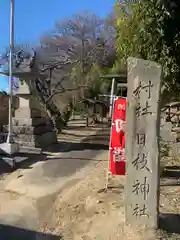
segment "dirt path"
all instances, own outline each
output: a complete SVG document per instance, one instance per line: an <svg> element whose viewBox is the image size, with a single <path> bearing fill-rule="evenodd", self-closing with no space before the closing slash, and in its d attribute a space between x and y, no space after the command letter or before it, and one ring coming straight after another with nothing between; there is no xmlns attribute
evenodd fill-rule
<svg viewBox="0 0 180 240"><path fill-rule="evenodd" d="M140 239L135 237L134 232L128 227L124 227L124 193L123 195L124 187L124 178L118 177L111 182L112 188L106 193L100 191L105 185L105 181L107 165L108 152L105 152L97 158L102 161L97 164L95 169L83 180L77 184L74 188L60 194L53 207L47 216L47 222L41 227L41 231L46 232L51 232L63 237L61 239L74 240L90 240L94 239L103 240L117 240L124 239L132 240Z"/></svg>
<svg viewBox="0 0 180 240"><path fill-rule="evenodd" d="M112 178L110 182L110 188L106 193L100 190L105 186L106 173L107 167L108 152L103 152L98 158L100 161L93 170L89 173L85 179L77 183L75 187L67 189L59 195L53 207L48 214L46 218L46 222L39 230L43 232L53 233L62 237L59 239L68 240L153 240L157 239L162 240L176 240L180 239L180 235L160 230L156 232L154 231L142 228L138 229L125 225L124 206L124 188L125 178L117 176ZM178 196L177 193L178 186L162 186L161 189L160 212L165 213L178 213L180 208L178 202L180 198L180 192L178 189ZM178 219L168 219L163 226L170 228L171 226L176 227L175 232L180 225Z"/></svg>
<svg viewBox="0 0 180 240"><path fill-rule="evenodd" d="M1 226L6 223L15 226L18 236L16 238L12 229L5 229L5 233L11 233L10 238L4 237L5 240L15 239L38 240L44 239L49 240L53 239L70 240L176 240L180 239L180 220L179 216L180 210L179 204L180 196L179 183L177 179L178 167L176 170L176 174L174 178L170 180L169 175L161 179L161 189L160 208L162 220L161 223L169 232L161 231L155 232L145 229L135 229L125 225L124 206L124 187L125 179L118 176L112 178L110 182L110 189L106 192L101 191L105 185L108 156L108 151L100 148L103 144L103 141L108 141L107 130L99 133L79 128L79 132L68 132L66 131L61 134L61 146L69 141L70 146L59 155L58 148L48 156L48 160L33 164L30 168L21 169L11 174L7 179L0 181L0 240L2 235ZM19 227L33 230L31 233L27 232L20 237ZM80 138L83 138L80 145L79 143ZM40 233L35 232L38 228ZM90 131L92 135L89 137Z"/></svg>
<svg viewBox="0 0 180 240"><path fill-rule="evenodd" d="M17 239L36 239L36 232L40 223L53 204L58 194L66 189L75 185L79 181L85 178L88 171L91 171L97 163L96 157L102 152L104 151L101 147L97 148L98 145L93 143L94 139L100 137L109 139L106 135L108 132L104 135L100 128L92 130L81 128L79 136L75 136L76 140L72 141L72 128L69 132L69 143L63 139L64 144L68 146L68 148L60 149L52 147L53 152L47 152L47 157L41 161L34 161L34 163L30 164L28 162L23 165L16 171L2 178L0 182L0 240L1 238L2 230L1 225L4 229L5 224L15 227L17 229L21 228L26 229L26 237L21 236L21 230L17 231ZM27 229L33 231L27 238ZM10 238L4 238L7 240L14 239L14 232ZM62 146L62 142L60 142L58 146ZM51 237L45 239L55 239ZM3 232L7 232L6 228ZM87 135L89 138L89 144L88 141Z"/></svg>

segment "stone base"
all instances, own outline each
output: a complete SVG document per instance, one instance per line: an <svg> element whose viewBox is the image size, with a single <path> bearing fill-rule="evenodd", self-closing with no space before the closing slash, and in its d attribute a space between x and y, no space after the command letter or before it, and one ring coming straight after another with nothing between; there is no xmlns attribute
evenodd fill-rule
<svg viewBox="0 0 180 240"><path fill-rule="evenodd" d="M36 126L44 124L46 121L46 124L50 124L50 120L49 122L48 119L41 118L37 117L39 118L16 118L18 117L12 119L13 125L14 126Z"/></svg>
<svg viewBox="0 0 180 240"><path fill-rule="evenodd" d="M57 138L56 133L55 133L51 122L49 118L45 118L41 117L40 116L31 118L32 117L19 117L15 116L13 119L13 130L14 138L17 143L19 143L20 147L35 148L39 148L41 149L50 145L57 143ZM29 109L18 109L20 110L18 111L23 110L22 113L25 110L29 111ZM29 116L26 113L25 116ZM31 108L31 113L33 112ZM16 114L17 116L17 111Z"/></svg>
<svg viewBox="0 0 180 240"><path fill-rule="evenodd" d="M39 125L34 127L32 126L13 126L13 134L16 135L23 135L21 134L28 135L41 135L48 132L52 132L53 131L52 129L52 125L44 124L43 125Z"/></svg>
<svg viewBox="0 0 180 240"><path fill-rule="evenodd" d="M20 147L38 148L43 148L51 145L55 143L57 143L57 137L55 132L47 132L40 135L34 135L20 134L14 137L15 141L19 143Z"/></svg>
<svg viewBox="0 0 180 240"><path fill-rule="evenodd" d="M0 144L0 153L4 153L10 155L14 154L19 152L19 147L18 143L10 143L12 144L8 143L4 143Z"/></svg>

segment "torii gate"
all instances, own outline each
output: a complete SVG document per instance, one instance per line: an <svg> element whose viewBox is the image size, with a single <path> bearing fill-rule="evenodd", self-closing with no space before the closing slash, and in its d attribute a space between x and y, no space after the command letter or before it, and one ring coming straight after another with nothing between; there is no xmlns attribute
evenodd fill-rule
<svg viewBox="0 0 180 240"><path fill-rule="evenodd" d="M121 73L119 74L110 74L101 76L102 79L107 79L112 81L111 88L111 94L105 96L110 97L110 103L109 116L111 119L112 112L113 98L116 93L117 95L117 90L115 94L115 86L117 82L117 89L121 89L121 95L122 97L123 89L127 89L127 73Z"/></svg>

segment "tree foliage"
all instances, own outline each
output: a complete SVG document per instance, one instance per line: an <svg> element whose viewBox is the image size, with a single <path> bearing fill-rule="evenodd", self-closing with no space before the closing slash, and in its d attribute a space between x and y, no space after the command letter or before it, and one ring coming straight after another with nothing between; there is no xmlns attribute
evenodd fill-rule
<svg viewBox="0 0 180 240"><path fill-rule="evenodd" d="M116 6L116 12L117 20L116 18L117 38L116 46L118 59L114 67L115 70L122 68L126 65L127 56L132 56L155 61L163 65L163 70L164 84L167 91L172 91L175 98L179 98L180 82L179 83L180 75L180 18L180 4L178 1L158 0L138 0L131 3L123 3L119 2Z"/></svg>

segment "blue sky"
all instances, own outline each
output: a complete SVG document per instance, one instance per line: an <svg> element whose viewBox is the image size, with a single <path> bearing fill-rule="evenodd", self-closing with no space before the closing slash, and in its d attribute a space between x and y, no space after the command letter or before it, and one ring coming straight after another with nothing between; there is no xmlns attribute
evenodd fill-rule
<svg viewBox="0 0 180 240"><path fill-rule="evenodd" d="M113 0L71 0L67 1L63 0L15 0L15 43L24 43L28 44L38 42L40 35L47 32L49 30L53 29L54 24L55 20L67 18L76 13L86 10L96 13L100 16L104 16L111 10L113 5L115 1ZM9 12L10 0L0 0L0 54L9 43ZM0 90L2 89L6 90L8 86L7 78L0 76Z"/></svg>

